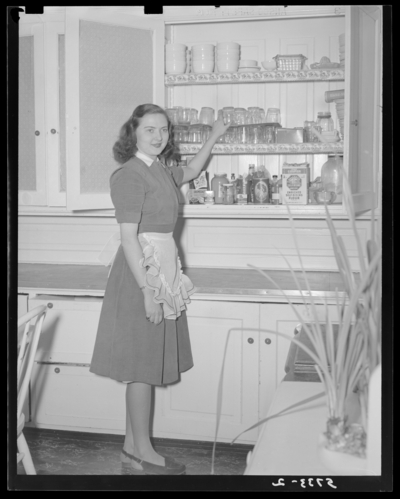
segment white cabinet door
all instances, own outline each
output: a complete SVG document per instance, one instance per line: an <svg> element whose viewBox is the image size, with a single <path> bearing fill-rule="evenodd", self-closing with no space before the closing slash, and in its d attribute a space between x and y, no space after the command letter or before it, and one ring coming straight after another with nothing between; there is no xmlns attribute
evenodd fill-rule
<svg viewBox="0 0 400 499"><path fill-rule="evenodd" d="M349 146L345 151L345 163L351 166L349 174L356 213L378 206L378 199L373 199L372 194L373 190L378 196L380 189L381 154L382 100L381 96L382 82L382 30L381 25L382 6L347 6L348 11L346 17L346 53L345 57L346 71L346 94L351 98L345 101L345 141Z"/></svg>
<svg viewBox="0 0 400 499"><path fill-rule="evenodd" d="M94 8L66 8L66 98L67 120L67 206L69 210L100 209L113 208L109 192L109 178L113 170L117 165L113 158L112 149L121 127L130 117L134 109L140 104L149 103L164 105L164 89L162 84L164 76L164 21L128 15L117 14Z"/></svg>
<svg viewBox="0 0 400 499"><path fill-rule="evenodd" d="M258 412L258 331L250 331L246 328L258 328L259 320L259 305L252 303L240 303L201 301L193 300L188 309L189 330L194 361L194 367L181 375L181 382L164 388L157 388L154 421L154 435L159 437L204 440L212 441L215 437L218 386L224 355L226 341L230 328L242 328L244 329L231 331L226 354L223 387L223 395L220 424L218 434L218 441L230 442L241 432L257 422ZM257 441L257 429L243 434L236 442L251 443Z"/></svg>
<svg viewBox="0 0 400 499"><path fill-rule="evenodd" d="M19 96L18 119L18 151L19 159L18 163L19 181L19 205L47 205L46 174L46 135L45 112L45 100L44 39L44 28L42 23L19 24L19 87L18 92Z"/></svg>
<svg viewBox="0 0 400 499"><path fill-rule="evenodd" d="M260 307L260 328L262 332L260 334L260 374L259 397L259 415L260 419L264 418L268 411L277 386L282 380L286 374L285 365L291 341L272 332L278 332L293 338L295 333L296 326L301 323L295 312L289 304L262 304ZM304 321L312 322L313 320L311 305L294 305L298 314ZM334 322L338 320L337 309L333 304L328 306L330 320ZM319 321L324 324L325 310L325 305L320 304L316 306Z"/></svg>

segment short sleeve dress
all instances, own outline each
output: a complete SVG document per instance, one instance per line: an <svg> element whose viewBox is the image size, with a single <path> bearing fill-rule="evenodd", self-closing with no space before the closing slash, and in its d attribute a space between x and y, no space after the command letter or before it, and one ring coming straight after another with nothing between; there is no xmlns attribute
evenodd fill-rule
<svg viewBox="0 0 400 499"><path fill-rule="evenodd" d="M186 304L190 302L189 296L195 291L193 284L182 272L176 250L177 267L173 277L177 286L171 291L164 277L159 260L163 258L163 252L157 251L157 236L163 241L171 236L178 217L178 188L183 178L182 167L166 167L157 160L149 166L137 157L133 157L110 176L111 199L116 209L115 214L118 223L138 223L138 237L143 249L143 258L140 263L146 270L147 284L155 290L155 301L163 304L164 312L170 307L170 318L165 318L158 326L146 319L143 294L127 263L122 246L118 248L107 282L90 369L93 373L124 382L141 382L153 385L164 385L179 381L180 373L190 369L193 365L186 313ZM168 259L171 255L167 255L166 265L169 269Z"/></svg>

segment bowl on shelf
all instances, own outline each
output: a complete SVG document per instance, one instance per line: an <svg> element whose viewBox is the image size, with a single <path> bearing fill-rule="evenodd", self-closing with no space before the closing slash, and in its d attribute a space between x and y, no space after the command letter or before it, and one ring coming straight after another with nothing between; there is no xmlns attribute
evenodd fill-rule
<svg viewBox="0 0 400 499"><path fill-rule="evenodd" d="M165 64L166 73L169 74L178 74L185 73L186 69L186 64L187 66L186 60L181 61L179 60L167 60Z"/></svg>
<svg viewBox="0 0 400 499"><path fill-rule="evenodd" d="M240 44L236 42L218 42L216 46L217 50L228 50L235 49L239 50L240 48Z"/></svg>
<svg viewBox="0 0 400 499"><path fill-rule="evenodd" d="M223 73L228 72L226 73L237 72L239 65L239 61L232 61L224 62L217 60L216 64L218 72Z"/></svg>
<svg viewBox="0 0 400 499"><path fill-rule="evenodd" d="M261 63L264 69L268 71L271 71L276 69L276 62L273 60L268 60L266 61L262 61Z"/></svg>
<svg viewBox="0 0 400 499"><path fill-rule="evenodd" d="M242 58L239 62L239 68L242 67L247 67L245 68L253 67L257 67L257 61L255 60L242 60Z"/></svg>
<svg viewBox="0 0 400 499"><path fill-rule="evenodd" d="M205 54L210 55L214 55L215 51L215 49L213 45L207 44L203 44L205 45L193 45L191 49L192 56L195 55Z"/></svg>
<svg viewBox="0 0 400 499"><path fill-rule="evenodd" d="M166 54L166 59L164 60L173 62L174 61L186 61L187 59L187 55L185 54L176 54L172 55L170 54Z"/></svg>
<svg viewBox="0 0 400 499"><path fill-rule="evenodd" d="M166 54L186 53L187 47L186 45L182 44L166 44L165 46L165 50Z"/></svg>
<svg viewBox="0 0 400 499"><path fill-rule="evenodd" d="M237 49L231 49L229 50L216 50L216 55L219 57L239 57L240 51Z"/></svg>
<svg viewBox="0 0 400 499"><path fill-rule="evenodd" d="M206 61L206 60L210 61L214 61L215 59L213 54L194 54L196 55L192 55L191 60L194 61Z"/></svg>
<svg viewBox="0 0 400 499"><path fill-rule="evenodd" d="M238 72L241 73L254 73L260 71L261 68L260 67L256 67L252 66L253 67L239 67Z"/></svg>
<svg viewBox="0 0 400 499"><path fill-rule="evenodd" d="M208 61L210 60L197 61L199 60L194 60L191 65L193 74L194 73L211 73L213 72L215 63L214 60Z"/></svg>

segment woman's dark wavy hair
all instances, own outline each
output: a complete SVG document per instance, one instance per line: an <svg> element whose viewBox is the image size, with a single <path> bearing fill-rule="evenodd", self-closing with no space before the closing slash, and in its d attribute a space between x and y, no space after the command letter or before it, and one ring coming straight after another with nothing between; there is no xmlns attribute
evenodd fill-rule
<svg viewBox="0 0 400 499"><path fill-rule="evenodd" d="M169 139L166 146L160 155L164 161L171 160L180 160L180 155L178 147L174 144L173 137L173 129L172 124L167 114L163 108L153 104L144 104L136 107L128 121L121 127L118 140L115 143L113 147L113 154L114 158L118 163L123 164L125 163L134 156L137 150L137 145L136 130L140 123L141 118L148 114L161 114L166 117L168 124Z"/></svg>

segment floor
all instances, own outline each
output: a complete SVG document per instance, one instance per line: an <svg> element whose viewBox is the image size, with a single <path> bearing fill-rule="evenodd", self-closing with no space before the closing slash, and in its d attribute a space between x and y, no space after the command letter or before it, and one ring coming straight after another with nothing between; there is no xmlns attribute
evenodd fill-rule
<svg viewBox="0 0 400 499"><path fill-rule="evenodd" d="M33 461L38 475L124 475L131 473L120 465L120 453L123 442L123 436L119 435L85 433L31 428L25 427L24 434L29 446ZM179 440L162 439L158 438L153 440L154 448L162 454L169 456L186 465L186 475L211 475L211 467L213 443ZM246 465L246 459L248 452L252 450L253 446L240 444L218 443L216 447L214 470L214 475L243 475ZM18 463L17 474L25 474L22 463Z"/></svg>

